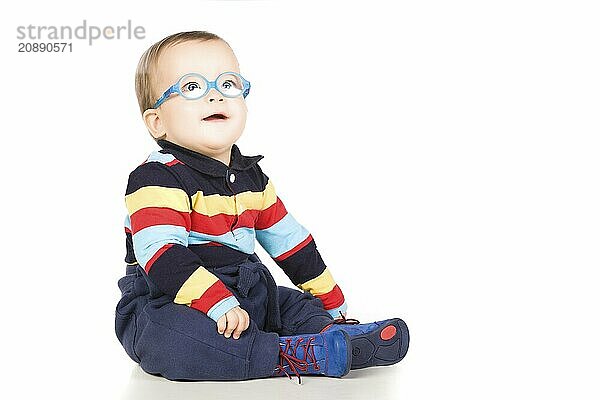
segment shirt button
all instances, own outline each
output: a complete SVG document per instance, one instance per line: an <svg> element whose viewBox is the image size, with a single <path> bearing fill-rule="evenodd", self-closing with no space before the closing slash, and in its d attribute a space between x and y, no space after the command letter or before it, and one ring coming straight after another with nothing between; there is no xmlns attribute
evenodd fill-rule
<svg viewBox="0 0 600 400"><path fill-rule="evenodd" d="M229 177L230 182L233 183L235 182L235 176L232 172Z"/></svg>

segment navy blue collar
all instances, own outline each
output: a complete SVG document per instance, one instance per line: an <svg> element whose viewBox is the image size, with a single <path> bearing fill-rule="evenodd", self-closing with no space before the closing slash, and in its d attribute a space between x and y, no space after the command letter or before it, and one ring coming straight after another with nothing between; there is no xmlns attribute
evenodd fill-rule
<svg viewBox="0 0 600 400"><path fill-rule="evenodd" d="M205 155L183 147L177 144L171 142L161 138L157 143L162 149L171 154L177 159L181 161L185 164L202 173L218 177L226 177L228 169L241 170L245 170L250 168L265 156L260 155L252 156L248 156L242 155L237 145L233 144L231 151L230 161L229 165Z"/></svg>

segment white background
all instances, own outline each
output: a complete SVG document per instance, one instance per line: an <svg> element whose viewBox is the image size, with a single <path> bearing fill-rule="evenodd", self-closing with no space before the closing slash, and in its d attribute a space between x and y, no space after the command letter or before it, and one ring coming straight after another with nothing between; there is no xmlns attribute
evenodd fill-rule
<svg viewBox="0 0 600 400"><path fill-rule="evenodd" d="M14 389L13 398L270 398L392 398L413 399L598 398L600 369L598 272L599 204L600 15L594 1L518 1L320 2L231 1L221 2L96 2L92 4L18 1L2 12L2 202L3 390ZM124 271L124 193L128 174L156 147L143 126L134 92L134 69L143 50L166 35L185 30L208 30L225 38L237 54L243 75L252 82L247 127L238 144L245 155L264 154L261 164L294 217L311 231L325 260L347 297L350 316L365 322L400 316L410 325L411 343L407 357L396 366L353 371L344 379L308 378L301 387L285 378L233 383L176 383L145 375L126 355L114 335L114 310L119 294L116 282ZM71 54L17 54L17 25L80 25L85 18L89 25L142 25L146 31L146 40L74 41ZM279 284L292 285L258 244L257 252L272 270Z"/></svg>

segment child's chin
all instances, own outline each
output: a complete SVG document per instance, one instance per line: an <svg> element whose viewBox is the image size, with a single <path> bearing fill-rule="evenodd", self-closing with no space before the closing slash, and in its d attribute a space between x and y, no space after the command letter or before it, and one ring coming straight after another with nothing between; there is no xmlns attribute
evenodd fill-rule
<svg viewBox="0 0 600 400"><path fill-rule="evenodd" d="M233 144L241 135L240 128L224 124L222 125L214 124L206 124L200 126L199 135L206 144L212 148L221 148L225 146Z"/></svg>
<svg viewBox="0 0 600 400"><path fill-rule="evenodd" d="M221 149L228 146L232 145L235 141L232 136L228 134L224 134L217 132L208 132L203 135L205 141L204 145L209 148L215 150Z"/></svg>

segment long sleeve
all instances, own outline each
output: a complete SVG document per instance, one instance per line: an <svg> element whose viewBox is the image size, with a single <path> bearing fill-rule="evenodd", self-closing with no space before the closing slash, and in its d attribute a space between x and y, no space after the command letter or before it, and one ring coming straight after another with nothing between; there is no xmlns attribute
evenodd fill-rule
<svg viewBox="0 0 600 400"><path fill-rule="evenodd" d="M130 174L126 191L125 199L131 230L133 247L136 260L143 268L152 282L164 293L173 297L175 303L187 305L206 314L215 321L239 303L237 299L217 277L202 266L202 261L188 246L188 239L191 226L191 208L189 196L175 173L169 170L170 165L155 161L142 164Z"/></svg>
<svg viewBox="0 0 600 400"><path fill-rule="evenodd" d="M332 317L340 317L339 312L345 313L347 308L344 296L340 288L336 283L328 267L324 264L315 242L310 232L293 218L277 195L272 181L263 172L263 178L266 184L263 194L263 204L256 221L255 227L257 240L265 250L296 286L301 289L310 293L321 300L325 308Z"/></svg>

